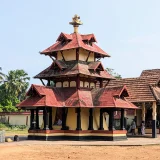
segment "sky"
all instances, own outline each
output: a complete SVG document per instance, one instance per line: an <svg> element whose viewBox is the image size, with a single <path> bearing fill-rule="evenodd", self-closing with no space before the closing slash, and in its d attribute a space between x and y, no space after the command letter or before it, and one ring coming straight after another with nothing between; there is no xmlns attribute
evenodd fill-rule
<svg viewBox="0 0 160 160"><path fill-rule="evenodd" d="M73 32L73 27L69 23L74 15L78 14L81 18L83 25L79 27L79 33L84 34L94 33L98 42L98 45L112 57L103 59L102 62L105 68L112 68L124 78L129 77L138 77L143 70L160 68L160 14L160 0L136 0L132 1L126 0L81 0L77 1L73 0L65 0L61 1L51 0L16 0L12 1L6 0L0 0L0 67L2 67L2 71L7 74L9 70L23 69L28 73L31 78L30 83L37 84L41 84L40 80L33 79L34 76L49 66L52 61L48 56L40 55L39 52L47 48L55 42L61 32L68 33L68 34Z"/></svg>

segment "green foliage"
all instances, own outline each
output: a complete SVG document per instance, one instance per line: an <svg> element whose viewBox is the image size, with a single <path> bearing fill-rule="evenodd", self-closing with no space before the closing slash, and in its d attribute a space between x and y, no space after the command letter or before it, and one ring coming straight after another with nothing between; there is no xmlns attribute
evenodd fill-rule
<svg viewBox="0 0 160 160"><path fill-rule="evenodd" d="M11 125L7 123L0 123L0 129L11 130L24 130L28 128L28 126L24 125Z"/></svg>
<svg viewBox="0 0 160 160"><path fill-rule="evenodd" d="M109 74L118 79L121 79L122 78L121 75L113 71L115 70L111 68L106 68L106 70Z"/></svg>
<svg viewBox="0 0 160 160"><path fill-rule="evenodd" d="M16 104L17 104L24 99L26 91L29 85L29 82L27 82L31 79L27 76L29 75L23 70L12 70L10 71L9 72L7 76L6 74L6 79L5 83L1 84L0 87L0 105L1 105L0 109L7 112L12 112L17 111Z"/></svg>
<svg viewBox="0 0 160 160"><path fill-rule="evenodd" d="M1 84L4 80L5 76L5 74L1 72L2 68L0 66L0 82Z"/></svg>
<svg viewBox="0 0 160 160"><path fill-rule="evenodd" d="M6 124L0 123L0 129L4 129L7 128Z"/></svg>

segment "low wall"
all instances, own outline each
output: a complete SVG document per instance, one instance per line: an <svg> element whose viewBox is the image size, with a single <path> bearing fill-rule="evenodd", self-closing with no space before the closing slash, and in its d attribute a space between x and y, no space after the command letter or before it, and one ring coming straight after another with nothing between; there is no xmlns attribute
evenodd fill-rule
<svg viewBox="0 0 160 160"><path fill-rule="evenodd" d="M30 112L1 112L0 115L0 122L3 123L7 123L11 125L23 125L30 126ZM39 124L41 125L43 120L43 116L41 112L39 114Z"/></svg>

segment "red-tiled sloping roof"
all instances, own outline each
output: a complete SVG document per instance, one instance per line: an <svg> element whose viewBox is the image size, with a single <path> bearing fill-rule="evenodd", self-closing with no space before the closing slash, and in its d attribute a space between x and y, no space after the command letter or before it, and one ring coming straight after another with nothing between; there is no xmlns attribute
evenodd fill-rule
<svg viewBox="0 0 160 160"><path fill-rule="evenodd" d="M53 61L58 65L60 69L62 69L67 68L67 67L64 61L58 60Z"/></svg>
<svg viewBox="0 0 160 160"><path fill-rule="evenodd" d="M92 39L95 41L93 42L97 42L95 37L94 34L89 34L85 35L81 35L82 39L82 40L86 40L90 41Z"/></svg>
<svg viewBox="0 0 160 160"><path fill-rule="evenodd" d="M65 37L65 39L72 40L72 35L68 34L62 32L57 39L57 41L61 41L61 37Z"/></svg>
<svg viewBox="0 0 160 160"><path fill-rule="evenodd" d="M150 70L146 70L142 71L141 76L140 74L140 78L145 80L148 84L153 85L157 85L159 83L160 79L160 69L152 69Z"/></svg>
<svg viewBox="0 0 160 160"><path fill-rule="evenodd" d="M101 62L97 61L95 62L90 62L88 66L88 69L91 69L95 70L100 66L102 71L104 71L103 64L102 66Z"/></svg>
<svg viewBox="0 0 160 160"><path fill-rule="evenodd" d="M126 88L124 87L109 87L107 88L93 89L92 92L93 105L97 107L112 108L128 108L137 109L137 107L135 105L131 103L127 100L126 101L120 98L121 95L124 90L126 90Z"/></svg>
<svg viewBox="0 0 160 160"><path fill-rule="evenodd" d="M109 108L107 107L116 108L129 108L136 109L137 107L127 101L124 102L124 100L119 98L121 97L120 96L125 88L125 87L104 88L89 90L91 89L85 90L79 90L75 88L56 88L48 87L44 86L32 85L27 95L29 97L18 105L16 106L21 107L37 107L41 106L58 107L88 107L92 108L96 107L100 107ZM32 92L30 91L36 91L37 93L36 95L32 96Z"/></svg>
<svg viewBox="0 0 160 160"><path fill-rule="evenodd" d="M159 100L160 102L160 88L156 86L151 86L151 87L153 94L158 102Z"/></svg>
<svg viewBox="0 0 160 160"><path fill-rule="evenodd" d="M150 87L150 86L144 79L140 78L125 78L123 79L111 80L108 85L109 86L117 86L126 85L126 86L128 90L128 92L130 96L126 98L131 102L142 102L155 101L155 98Z"/></svg>
<svg viewBox="0 0 160 160"><path fill-rule="evenodd" d="M61 43L61 41L58 41L54 44L48 48L41 52L41 54L49 55L54 52L66 50L70 49L81 48L85 49L89 51L97 53L101 55L103 56L101 57L110 57L109 55L96 45L97 44L92 43L92 46L84 43L83 41L84 35L82 36L78 33L73 33L69 36L73 38L72 39L66 43L64 44ZM63 33L63 35L67 35L66 37L69 37L67 36L69 35ZM59 40L59 39L60 38L56 39ZM89 37L88 35L87 37Z"/></svg>
<svg viewBox="0 0 160 160"><path fill-rule="evenodd" d="M140 76L140 77L151 76L156 76L156 75L160 76L160 69L151 69L149 70L143 70Z"/></svg>
<svg viewBox="0 0 160 160"><path fill-rule="evenodd" d="M98 71L100 72L94 71L90 71L89 69L89 65L87 64L79 63L75 62L77 63L73 63L67 64L67 68L62 71L54 71L54 67L53 66L52 68L53 64L49 67L44 70L34 77L35 78L43 78L56 77L62 76L73 75L81 74L86 75L92 77L97 77L107 79L113 79L115 78L111 76L108 72L104 70L105 71Z"/></svg>

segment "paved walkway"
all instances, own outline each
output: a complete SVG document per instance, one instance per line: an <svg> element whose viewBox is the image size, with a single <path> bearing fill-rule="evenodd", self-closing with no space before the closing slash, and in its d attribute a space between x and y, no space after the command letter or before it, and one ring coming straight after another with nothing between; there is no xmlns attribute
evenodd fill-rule
<svg viewBox="0 0 160 160"><path fill-rule="evenodd" d="M20 141L18 142L11 142L1 143L0 146L3 145L21 145L41 145L45 144L52 145L62 145L79 146L136 146L153 145L160 145L160 136L159 134L157 138L151 138L151 135L147 135L146 137L129 137L128 140L120 141L42 141L26 140L26 137L20 137Z"/></svg>

